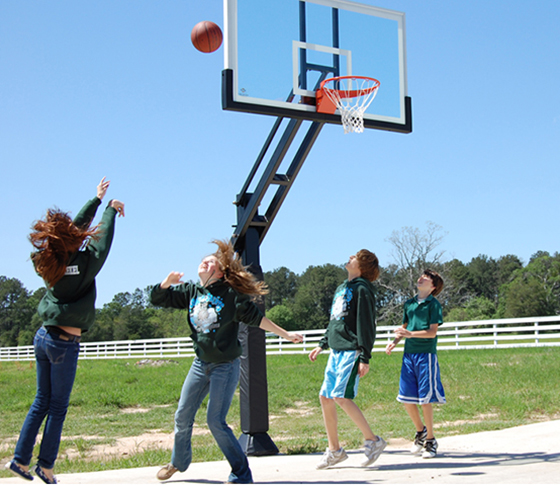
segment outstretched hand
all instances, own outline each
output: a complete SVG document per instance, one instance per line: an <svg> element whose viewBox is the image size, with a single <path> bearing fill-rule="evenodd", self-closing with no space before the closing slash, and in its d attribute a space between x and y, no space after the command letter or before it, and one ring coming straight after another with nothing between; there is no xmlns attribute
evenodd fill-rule
<svg viewBox="0 0 560 485"><path fill-rule="evenodd" d="M293 343L299 343L303 342L303 336L300 334L292 332L288 332L287 339Z"/></svg>
<svg viewBox="0 0 560 485"><path fill-rule="evenodd" d="M101 181L97 187L97 197L102 201L104 197L110 184L110 181L106 181L104 176Z"/></svg>
<svg viewBox="0 0 560 485"><path fill-rule="evenodd" d="M185 274L181 272L171 272L163 281L160 285L162 289L166 289L170 287L171 285L175 285L183 283L182 278Z"/></svg>

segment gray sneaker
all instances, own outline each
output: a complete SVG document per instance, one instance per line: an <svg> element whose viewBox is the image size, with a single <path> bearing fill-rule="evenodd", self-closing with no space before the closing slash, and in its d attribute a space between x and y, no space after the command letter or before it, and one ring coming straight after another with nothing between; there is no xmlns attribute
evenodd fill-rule
<svg viewBox="0 0 560 485"><path fill-rule="evenodd" d="M344 449L341 446L340 450L332 452L328 447L323 455L320 462L316 466L317 469L325 469L333 466L347 459L348 456Z"/></svg>
<svg viewBox="0 0 560 485"><path fill-rule="evenodd" d="M378 441L365 440L364 451L366 458L361 464L363 467L367 467L376 461L387 445L386 441L377 435Z"/></svg>

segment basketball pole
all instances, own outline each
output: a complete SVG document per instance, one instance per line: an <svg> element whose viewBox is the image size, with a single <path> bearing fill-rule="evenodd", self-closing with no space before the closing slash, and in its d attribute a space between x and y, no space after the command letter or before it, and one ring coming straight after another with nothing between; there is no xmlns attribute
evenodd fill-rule
<svg viewBox="0 0 560 485"><path fill-rule="evenodd" d="M317 122L311 123L286 173L280 174L278 170L303 121L295 119L287 119L287 125L254 191L248 192L253 179L280 129L284 119L278 118L265 142L254 166L235 203L237 207L237 224L231 240L235 249L241 256L243 264L260 280L264 279L260 261L260 246L277 213L319 134L324 124ZM265 333L262 329L241 324L239 335L243 348L241 360L240 387L240 417L242 434L238 440L247 455L254 456L273 455L280 452L269 435L268 391L266 365L266 350ZM265 214L259 215L258 210L268 189L276 190ZM259 302L259 308L265 313L264 302Z"/></svg>

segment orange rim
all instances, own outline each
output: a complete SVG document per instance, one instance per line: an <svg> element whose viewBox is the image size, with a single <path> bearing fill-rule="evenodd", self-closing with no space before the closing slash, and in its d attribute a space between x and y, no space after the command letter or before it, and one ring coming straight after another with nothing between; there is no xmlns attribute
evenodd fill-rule
<svg viewBox="0 0 560 485"><path fill-rule="evenodd" d="M362 76L340 76L327 79L321 82L320 89L326 92L337 92L340 98L351 98L360 96L368 94L376 90L380 86L380 82L376 79L368 77ZM333 83L343 79L360 80L365 80L370 81L374 83L374 85L367 88L360 89L354 90L344 90L336 89L329 87L324 86L328 83Z"/></svg>

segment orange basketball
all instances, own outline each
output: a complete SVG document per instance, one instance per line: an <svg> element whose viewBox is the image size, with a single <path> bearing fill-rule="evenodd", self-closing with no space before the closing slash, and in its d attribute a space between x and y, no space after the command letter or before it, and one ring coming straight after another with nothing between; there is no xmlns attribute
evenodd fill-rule
<svg viewBox="0 0 560 485"><path fill-rule="evenodd" d="M210 21L202 21L195 25L191 32L191 41L194 47L198 50L205 53L210 53L216 51L221 46L223 38L222 31L218 25Z"/></svg>

